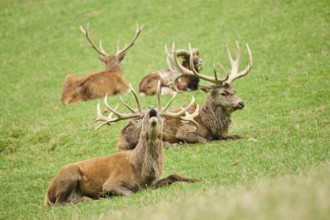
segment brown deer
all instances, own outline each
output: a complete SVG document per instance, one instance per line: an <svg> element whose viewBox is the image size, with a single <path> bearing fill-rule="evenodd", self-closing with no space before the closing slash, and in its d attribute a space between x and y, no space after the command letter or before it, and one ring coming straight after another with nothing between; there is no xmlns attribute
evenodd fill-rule
<svg viewBox="0 0 330 220"><path fill-rule="evenodd" d="M219 79L216 71L214 68L214 77L203 75L199 73L193 68L193 60L190 58L190 69L183 67L178 61L175 55L175 46L173 43L172 53L169 53L166 47L167 56L169 57L170 68L182 73L182 75L194 75L201 79L214 83L214 85L200 88L204 91L209 93L207 97L206 102L199 110L199 114L195 119L199 126L198 130L191 132L192 128L191 124L182 123L182 121L165 117L164 124L164 131L163 140L167 146L177 143L202 143L215 140L235 139L240 138L238 135L228 136L228 131L231 121L231 114L235 111L244 108L245 104L237 95L232 85L233 81L248 74L252 67L252 54L248 45L246 44L249 57L248 66L238 74L240 55L240 49L238 43L236 42L238 51L236 59L233 59L227 45L225 45L228 57L231 65L231 70L229 74L220 63L220 66L227 76L223 79ZM129 123L122 129L117 146L117 149L122 150L127 150L135 148L140 130L133 123ZM188 111L190 112L195 111L195 107L193 105ZM192 50L189 44L190 52L192 55ZM180 76L173 81L175 82Z"/></svg>
<svg viewBox="0 0 330 220"><path fill-rule="evenodd" d="M102 115L99 103L97 107L97 117L94 122L99 121L104 121L95 130L106 124L110 125L121 120L133 118L139 118L139 122L141 127L141 133L135 149L130 151L124 151L111 155L82 161L65 165L54 178L51 182L45 197L45 205L73 203L119 195L128 195L147 187L159 187L171 184L178 181L185 182L196 182L200 180L180 176L176 174L171 175L164 179L160 179L163 172L163 162L164 158L162 137L163 133L163 116L178 118L178 120L190 121L196 124L193 118L197 113L192 114L186 113L187 109L191 107L194 102L194 97L188 106L175 113L168 112L167 110L175 96L162 108L159 96L158 109L151 107L146 111L142 112L137 95L131 86L131 90L135 98L138 108L134 109L128 105L122 100L124 104L132 113L121 113L109 106L106 96L104 102L106 106L111 113L107 117Z"/></svg>
<svg viewBox="0 0 330 220"><path fill-rule="evenodd" d="M118 48L116 55L110 55L106 53L102 46L101 40L99 48L94 44L89 35L89 25L87 25L86 29L81 26L80 28L86 37L89 43L102 57L98 58L106 64L106 70L98 72L79 77L73 74L68 74L64 80L62 91L62 95L61 100L63 104L69 104L75 102L98 98L103 97L107 94L109 96L115 95L119 93L123 93L127 92L129 88L127 82L123 76L123 72L120 66L120 63L124 58L128 50L132 47L139 36L141 32L143 26L137 26L136 33L132 40L130 44L125 46L124 48L120 50Z"/></svg>
<svg viewBox="0 0 330 220"><path fill-rule="evenodd" d="M157 91L157 84L159 80L161 82L162 90L161 90L163 94L172 93L175 91L190 91L198 89L199 78L195 76L191 75L187 75L180 77L174 84L173 81L179 73L176 72L170 69L162 70L149 74L142 79L139 86L140 95L155 95ZM177 50L175 54L179 57L182 57L182 66L186 67L186 68L190 69L189 61L191 56L190 51L186 50ZM193 49L192 58L195 70L199 72L203 63L202 59L200 58L198 49Z"/></svg>

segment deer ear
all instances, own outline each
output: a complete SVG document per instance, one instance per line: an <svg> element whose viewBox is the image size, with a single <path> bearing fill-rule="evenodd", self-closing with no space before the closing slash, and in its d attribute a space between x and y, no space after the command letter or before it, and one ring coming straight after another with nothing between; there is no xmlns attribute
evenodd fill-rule
<svg viewBox="0 0 330 220"><path fill-rule="evenodd" d="M200 86L199 88L203 91L208 93L214 90L214 87L212 86Z"/></svg>

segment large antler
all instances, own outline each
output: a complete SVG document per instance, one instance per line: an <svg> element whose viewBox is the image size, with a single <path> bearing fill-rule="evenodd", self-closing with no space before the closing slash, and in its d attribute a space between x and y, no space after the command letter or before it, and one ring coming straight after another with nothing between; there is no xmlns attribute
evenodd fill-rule
<svg viewBox="0 0 330 220"><path fill-rule="evenodd" d="M130 106L121 98L121 100L124 105L131 113L121 113L116 110L118 106L112 108L109 104L107 100L107 94L104 99L104 103L107 108L110 112L109 116L104 116L101 112L100 107L100 103L98 103L97 108L97 116L93 123L99 121L103 122L93 130L96 130L106 124L110 125L118 121L128 119L141 117L145 112L142 113L140 103L138 96L135 91L130 84L130 90L133 94L137 105L137 109L135 109ZM181 110L177 112L168 112L167 110L177 94L175 93L169 102L163 107L161 106L160 89L160 82L158 82L158 105L159 113L163 116L165 116L177 118L187 122L192 122L198 127L198 123L193 119L199 114L199 106L197 105L194 113L190 114L186 111L194 104L194 97L192 97L192 100L188 106L184 108L181 107ZM113 115L118 116L113 118Z"/></svg>
<svg viewBox="0 0 330 220"><path fill-rule="evenodd" d="M83 32L86 37L90 45L100 54L104 56L107 56L108 55L104 50L102 46L102 42L100 39L99 46L100 48L97 47L92 40L89 35L89 22L84 29L84 27L80 26L80 30Z"/></svg>
<svg viewBox="0 0 330 220"><path fill-rule="evenodd" d="M191 115L188 111L189 108L193 105L195 100L193 96L192 99L190 103L185 108L181 107L181 110L177 112L171 112L167 111L167 110L175 98L177 93L174 93L172 97L164 107L162 107L161 100L161 85L159 80L158 82L157 92L158 100L158 108L160 112L161 115L170 117L177 118L186 122L191 122L195 124L197 128L196 129L200 126L198 124L194 119L199 113L199 105L197 105L195 110Z"/></svg>
<svg viewBox="0 0 330 220"><path fill-rule="evenodd" d="M177 80L183 76L186 75L192 75L204 80L217 84L221 84L228 79L228 74L225 75L227 76L223 79L218 78L216 70L214 68L214 77L207 76L200 73L194 68L193 61L193 55L192 57L193 51L191 46L189 43L190 59L189 63L191 71L188 69L182 66L182 65L178 60L176 54L176 50L174 42L172 45L172 52L170 53L167 48L167 46L165 46L165 50L167 55L167 60L170 70L179 73L173 81L174 81L173 86L175 86ZM220 67L224 70L225 72L225 70L221 64Z"/></svg>
<svg viewBox="0 0 330 220"><path fill-rule="evenodd" d="M195 70L193 63L192 54L193 53L190 43L189 45L190 55L190 59L189 63L191 70L188 69L182 66L175 55L176 53L175 45L173 42L172 48L172 52L170 53L165 45L165 50L167 54L167 59L169 67L172 71L180 73L174 79L173 85L175 88L176 81L181 77L185 75L193 75L201 79L220 85L224 83L230 84L236 79L244 76L248 74L252 67L252 54L248 44L246 44L249 56L249 61L248 65L242 72L238 73L240 54L240 49L238 43L236 42L238 49L238 53L236 58L234 61L228 48L227 44L225 44L226 49L231 65L231 69L230 74L220 63L218 64L225 74L225 76L223 79L219 79L215 66L214 67L214 77L212 77L201 74Z"/></svg>
<svg viewBox="0 0 330 220"><path fill-rule="evenodd" d="M237 50L237 55L235 60L234 61L229 50L227 44L225 44L226 49L229 60L231 65L231 69L228 80L227 79L226 83L231 84L234 80L244 76L248 74L250 71L252 67L252 53L247 43L246 45L249 57L249 61L247 66L244 70L239 73L238 73L240 57L240 48L238 43L236 40Z"/></svg>
<svg viewBox="0 0 330 220"><path fill-rule="evenodd" d="M110 112L109 116L105 117L107 116L102 115L100 108L100 103L98 103L97 108L97 116L95 120L92 122L94 123L98 121L103 121L103 123L102 123L93 130L95 130L99 129L101 127L106 124L113 124L113 123L118 121L127 119L140 117L143 113L141 110L140 102L136 93L132 86L129 83L130 89L130 90L133 94L136 102L137 104L137 109L135 109L130 106L121 98L121 100L124 105L131 113L121 113L116 110L118 106L116 108L112 108L109 104L107 100L107 94L104 99L104 103L107 108ZM115 115L118 117L113 117L113 115Z"/></svg>
<svg viewBox="0 0 330 220"><path fill-rule="evenodd" d="M83 32L87 39L90 45L100 54L104 56L108 56L109 54L104 51L101 39L99 42L99 48L97 47L90 37L89 32L89 23L88 23L85 28L81 26L80 25L80 30ZM137 24L136 33L132 40L130 44L125 46L122 50L117 49L117 56L119 55L121 56L125 54L130 47L132 47L140 34L141 31L144 25L140 26Z"/></svg>
<svg viewBox="0 0 330 220"><path fill-rule="evenodd" d="M139 26L137 23L136 32L136 33L132 40L130 44L126 45L122 50L117 49L117 56L121 56L125 54L130 47L132 47L139 36L143 27L143 25Z"/></svg>

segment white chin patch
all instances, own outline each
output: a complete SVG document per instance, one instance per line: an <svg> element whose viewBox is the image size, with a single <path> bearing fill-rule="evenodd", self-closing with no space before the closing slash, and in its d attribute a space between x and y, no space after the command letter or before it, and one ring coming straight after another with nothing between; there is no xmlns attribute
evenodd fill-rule
<svg viewBox="0 0 330 220"><path fill-rule="evenodd" d="M157 118L158 117L152 117L149 119L149 123L153 124L151 125L156 125L158 121Z"/></svg>

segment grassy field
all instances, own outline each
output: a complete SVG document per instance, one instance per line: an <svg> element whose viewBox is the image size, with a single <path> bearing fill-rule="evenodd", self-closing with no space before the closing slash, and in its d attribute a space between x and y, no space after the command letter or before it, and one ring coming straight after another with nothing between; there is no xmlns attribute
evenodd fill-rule
<svg viewBox="0 0 330 220"><path fill-rule="evenodd" d="M198 0L186 1L122 1L52 0L0 0L0 90L0 219L213 219L217 218L234 219L325 219L330 215L329 198L330 151L329 136L330 121L329 106L330 83L329 66L330 4L325 0L309 1L299 0L262 1L258 0L232 1ZM200 49L204 64L203 73L212 75L212 62L220 62L229 68L223 43L227 42L234 52L236 39L242 46L242 67L246 64L247 54L244 45L247 41L253 53L254 65L250 74L234 83L237 94L246 102L246 108L234 113L230 134L241 134L245 139L234 141L223 141L179 147L165 150L165 176L174 173L202 179L201 183L192 184L178 183L171 186L155 190L146 190L127 197L119 197L60 207L45 208L43 201L49 182L64 164L85 159L114 153L119 131L125 122L93 132L91 123L96 113L97 99L64 107L60 101L63 78L69 73L80 75L100 70L104 67L79 30L79 26L89 22L92 39L102 39L106 51L115 53L117 42L123 45L131 39L137 22L145 25L136 45L128 53L122 64L126 79L137 89L139 81L146 74L154 70L166 68L164 45L175 41L178 48L186 48L188 42ZM194 95L197 103L203 104L207 95L201 91L181 94L172 107L186 103ZM156 97L141 98L144 108L156 102ZM111 97L109 103L119 103L119 97ZM131 102L130 95L123 95Z"/></svg>

